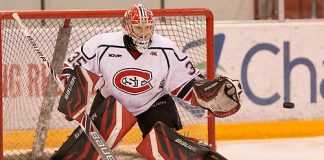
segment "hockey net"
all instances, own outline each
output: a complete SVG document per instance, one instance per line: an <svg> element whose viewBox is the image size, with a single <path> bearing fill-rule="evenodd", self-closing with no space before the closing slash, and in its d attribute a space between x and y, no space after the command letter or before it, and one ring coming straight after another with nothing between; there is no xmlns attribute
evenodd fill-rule
<svg viewBox="0 0 324 160"><path fill-rule="evenodd" d="M55 86L46 68L26 40L16 21L11 16L13 12L3 12L0 16L1 31L0 54L2 58L2 103L0 109L1 127L0 152L5 159L30 159L30 155L36 152L40 153L48 157L59 148L76 127L76 123L66 121L63 115L56 110L61 92ZM124 12L122 9L112 11L56 11L34 12L18 12L38 46L53 66L56 73L60 73L64 58L73 53L74 49L96 34L121 30L121 18ZM165 9L163 10L153 10L155 17L155 32L168 37L175 42L180 49L190 57L195 66L205 73L210 80L214 77L213 57L213 14L207 9ZM179 133L207 141L212 145L215 141L214 118L208 118L206 111L198 108L194 108L178 100L178 108L184 128ZM116 153L136 153L135 148L142 139L140 129L136 126L125 136L120 144L116 149Z"/></svg>

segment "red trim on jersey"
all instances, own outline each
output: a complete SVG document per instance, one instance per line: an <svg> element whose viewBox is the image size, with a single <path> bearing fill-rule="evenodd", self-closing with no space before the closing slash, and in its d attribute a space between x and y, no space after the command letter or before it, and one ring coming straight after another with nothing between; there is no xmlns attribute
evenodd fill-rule
<svg viewBox="0 0 324 160"><path fill-rule="evenodd" d="M192 94L193 90L191 89L189 93L190 94L187 94L184 98L184 100L189 101L191 100L192 96Z"/></svg>
<svg viewBox="0 0 324 160"><path fill-rule="evenodd" d="M181 86L177 88L171 92L172 94L176 96L179 92L179 91L182 86Z"/></svg>
<svg viewBox="0 0 324 160"><path fill-rule="evenodd" d="M184 97L183 100L191 102L191 101L193 97L193 89L192 87ZM178 95L182 90L188 83L186 83L182 85L171 92L171 94L175 95L173 96L178 96Z"/></svg>
<svg viewBox="0 0 324 160"><path fill-rule="evenodd" d="M131 51L131 49L129 53L134 57L132 58L136 59L141 55L143 54L137 51Z"/></svg>

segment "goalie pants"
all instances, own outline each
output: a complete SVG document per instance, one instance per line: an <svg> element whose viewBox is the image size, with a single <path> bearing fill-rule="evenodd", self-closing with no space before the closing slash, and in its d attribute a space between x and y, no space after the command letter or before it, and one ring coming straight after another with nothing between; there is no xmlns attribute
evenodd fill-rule
<svg viewBox="0 0 324 160"><path fill-rule="evenodd" d="M182 125L180 119L179 113L178 112L174 101L170 95L166 94L158 99L148 110L136 116L138 123L138 124L143 135L143 137L151 130L157 121L161 121L162 122L169 127L174 129L177 130L182 129ZM93 102L90 113L95 110L95 107L98 107L103 102L105 98L102 95L98 89L97 93L93 101Z"/></svg>
<svg viewBox="0 0 324 160"><path fill-rule="evenodd" d="M177 130L182 129L182 125L180 119L179 113L178 112L174 101L170 95L166 94L158 99L148 110L142 113L137 116L136 117L138 121L138 124L143 135L143 137L151 130L156 123L156 122L160 121L162 122L169 127L174 129Z"/></svg>

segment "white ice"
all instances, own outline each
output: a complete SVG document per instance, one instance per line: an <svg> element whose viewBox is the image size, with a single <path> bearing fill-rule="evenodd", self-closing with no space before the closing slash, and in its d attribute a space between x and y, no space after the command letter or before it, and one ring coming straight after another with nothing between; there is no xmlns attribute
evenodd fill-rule
<svg viewBox="0 0 324 160"><path fill-rule="evenodd" d="M222 141L217 141L217 151L223 155L230 160L324 160L324 135L323 137L301 138L278 139L260 140L256 140Z"/></svg>

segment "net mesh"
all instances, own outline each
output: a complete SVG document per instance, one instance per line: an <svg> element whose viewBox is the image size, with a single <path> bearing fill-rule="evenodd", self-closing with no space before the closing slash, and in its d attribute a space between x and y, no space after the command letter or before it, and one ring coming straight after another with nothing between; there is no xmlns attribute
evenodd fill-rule
<svg viewBox="0 0 324 160"><path fill-rule="evenodd" d="M2 96L3 118L3 150L5 159L29 159L36 133L36 129L40 115L40 109L43 101L47 99L45 92L48 80L50 76L45 66L34 52L32 47L28 43L18 25L14 20L2 20L1 28L2 44ZM192 60L192 63L204 73L206 69L206 16L170 16L168 17L155 17L155 32L167 37L174 41L179 48ZM68 39L67 52L62 54L66 57L73 53L74 49L81 45L88 39L97 34L117 31L121 31L121 18L84 18L70 19L71 32ZM51 19L25 19L23 20L36 43L49 62L63 64L63 62L53 62L53 54L59 38L59 30L63 27L65 20L58 18ZM60 94L59 89L52 91L57 92L53 106L53 110L49 119L49 129L46 138L45 153L50 156L55 150L59 148L66 139L77 126L76 123L70 122L65 120L64 115L57 111L57 107ZM207 140L207 126L206 111L188 105L184 102L177 99L178 105L177 105L184 129L178 132L197 138ZM129 152L136 153L135 148L142 139L140 131L136 124L135 127L125 136L120 144L115 150L119 153ZM56 73L60 73L60 69L56 69Z"/></svg>

